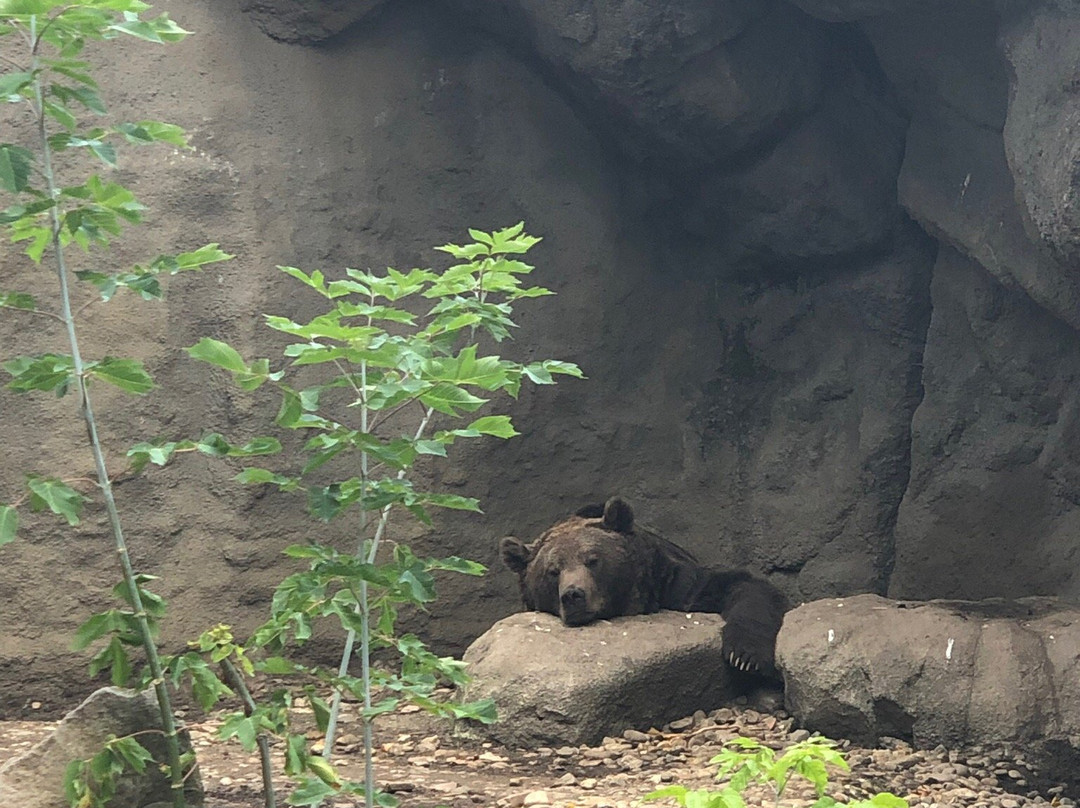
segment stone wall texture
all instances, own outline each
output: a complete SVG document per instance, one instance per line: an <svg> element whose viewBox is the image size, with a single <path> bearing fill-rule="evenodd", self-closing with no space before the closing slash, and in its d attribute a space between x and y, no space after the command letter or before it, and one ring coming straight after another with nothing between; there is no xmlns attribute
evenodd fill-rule
<svg viewBox="0 0 1080 808"><path fill-rule="evenodd" d="M219 431L243 438L267 431L276 406L269 396L243 394L182 351L203 336L226 338L252 356L275 344L260 315L312 316L318 309L275 264L325 270L437 265L432 246L520 221L545 240L531 254L539 282L559 293L520 307L521 329L503 353L578 361L590 378L530 391L508 406L523 436L473 447L423 470L432 487L481 498L484 516L440 515L431 529L398 518L390 534L429 554L462 554L493 566L485 579L446 580L432 611L405 621L441 651L456 652L519 606L514 577L499 567L494 540L510 532L528 539L571 510L617 492L633 500L639 515L710 563L746 566L770 577L797 601L869 592L911 599L1080 594L1076 555L1080 542L1080 216L1078 212L1080 9L1066 2L826 0L633 0L414 0L391 3L326 0L172 0L159 6L196 35L167 49L110 43L100 81L116 117L160 117L190 129L194 151L128 150L119 171L149 206L149 225L118 245L120 263L216 241L237 258L208 272L177 278L160 305L121 299L85 310L87 354L126 353L144 359L162 387L142 400L99 391L105 441L118 458L135 441ZM316 524L290 496L234 484L235 466L199 456L121 483L117 491L138 568L156 574L173 610L165 641L176 646L208 625L228 621L242 633L261 619L275 582L293 569L280 550L309 536L351 544L356 522ZM82 688L84 656L67 651L75 625L106 602L116 576L103 513L95 508L74 532L45 515L26 515L21 540L0 550L0 712L20 713L30 695L51 704ZM90 474L74 401L30 399L0 389L0 502L20 497L25 472ZM62 334L48 322L0 310L0 358L59 349ZM7 248L0 255L0 286L48 294L55 281Z"/></svg>

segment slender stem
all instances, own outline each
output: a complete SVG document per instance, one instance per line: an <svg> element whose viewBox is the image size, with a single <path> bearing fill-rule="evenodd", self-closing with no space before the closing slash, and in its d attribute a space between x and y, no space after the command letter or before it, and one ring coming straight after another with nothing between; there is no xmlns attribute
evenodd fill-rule
<svg viewBox="0 0 1080 808"><path fill-rule="evenodd" d="M175 720L156 645L153 638L125 541L119 515L98 434L72 311L67 267L60 235L62 224L58 207L55 203L50 211L52 226L52 244L56 260L61 302L61 313L66 329L73 360L73 368L80 400L80 412L85 423L100 488L102 492L117 554L128 590L157 698L165 738L174 808L185 808L184 781ZM47 191L51 199L57 201L59 194L52 166L52 157L46 127L40 78L35 78L34 84L38 135L42 152L42 162ZM30 29L33 46L32 71L37 72L40 66L37 54L36 15L30 17Z"/></svg>
<svg viewBox="0 0 1080 808"><path fill-rule="evenodd" d="M364 705L367 710L371 708L370 665L370 633L369 629L370 611L367 595L367 581L360 581L359 611L361 618L361 669L364 697ZM363 734L365 746L365 805L369 808L374 804L374 784L372 759L373 747L372 725L370 720L365 718L363 725ZM367 562L373 564L376 560L378 549L388 521L391 505L387 505L382 508L374 536L369 547ZM327 753L332 749L332 742L341 700L341 689L335 689L332 701L325 746ZM356 630L350 629L347 634L338 673L340 678L346 675L355 644ZM414 441L422 436L434 412L434 408L427 408L414 436ZM362 481L366 486L367 464L367 453L361 453ZM366 405L362 405L361 412L362 429L366 431L367 419ZM361 365L362 382L366 385L366 364ZM397 475L400 480L405 476L406 470L402 468ZM362 511L363 526L366 527L366 511ZM362 542L358 547L358 553L362 552Z"/></svg>
<svg viewBox="0 0 1080 808"><path fill-rule="evenodd" d="M63 317L53 312L35 309L24 309L12 306L0 306L0 308L3 308L11 310L15 312L20 312L25 314L45 316L56 320L63 323L64 321Z"/></svg>
<svg viewBox="0 0 1080 808"><path fill-rule="evenodd" d="M276 808L276 798L272 776L272 767L268 735L264 732L260 732L257 737L257 741L260 753L260 760L264 792L264 803L266 808ZM228 684L234 688L242 700L245 715L249 717L253 714L256 708L256 704L242 676L230 660L226 658L220 663Z"/></svg>
<svg viewBox="0 0 1080 808"><path fill-rule="evenodd" d="M365 712L363 724L365 779L364 783L366 808L371 808L374 804L374 771L373 758L374 754L372 721L370 714L372 703L371 696L370 641L370 610L366 581L361 581L360 588L361 602L361 658L363 691Z"/></svg>

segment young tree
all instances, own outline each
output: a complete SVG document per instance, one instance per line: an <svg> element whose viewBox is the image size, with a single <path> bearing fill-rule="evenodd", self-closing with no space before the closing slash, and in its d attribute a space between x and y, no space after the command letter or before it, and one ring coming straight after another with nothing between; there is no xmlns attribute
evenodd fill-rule
<svg viewBox="0 0 1080 808"><path fill-rule="evenodd" d="M101 124L107 112L83 49L89 42L109 40L123 35L158 44L180 41L187 33L165 15L143 18L150 5L136 0L0 0L0 100L7 102L3 135L16 140L0 143L0 187L7 198L0 213L0 227L29 259L28 270L50 268L57 278L56 296L49 302L17 289L0 289L0 307L56 336L56 349L41 354L9 357L2 366L11 377L8 388L20 392L73 393L94 469L95 491L89 495L61 475L28 474L26 495L0 507L0 545L14 540L18 529L18 508L25 504L35 511L50 510L76 526L88 496L100 497L106 511L123 579L115 591L126 605L92 618L80 629L78 640L83 646L106 636L111 640L93 660L92 670L110 669L114 683L127 684L132 672L125 647L142 646L160 709L175 807L184 806L183 779L191 761L181 761L171 702L155 640L155 627L163 612L164 603L144 586L151 578L138 575L132 567L95 414L92 395L95 383L107 383L135 396L151 392L155 383L139 361L110 355L89 359L81 351L78 316L84 306L77 287L87 285L102 302L125 290L151 301L162 297L161 278L229 258L214 244L174 255L160 255L145 264L119 268L110 265L108 247L127 225L139 223L143 208L129 189L90 168L117 166L117 143L186 145L183 131L177 126L150 120ZM146 763L137 741L109 744L103 760L71 769L70 792L80 805L105 804L109 777L90 776L109 772L113 762L138 768ZM67 257L72 248L85 252L95 269L73 272Z"/></svg>
<svg viewBox="0 0 1080 808"><path fill-rule="evenodd" d="M523 285L533 268L520 258L539 241L518 225L493 232L469 230L472 243L439 247L456 261L443 272L421 269L375 273L347 269L340 280L286 266L279 268L326 299L326 311L303 323L282 316L266 316L268 326L288 336L285 369L271 372L269 359L247 363L233 347L207 338L188 350L194 357L230 371L245 390L272 383L282 392L277 425L304 433L307 461L298 473L286 474L263 468L246 468L238 479L304 493L312 516L328 521L353 508L361 512L356 551L348 552L314 541L288 548L287 555L309 561L309 570L286 577L274 595L271 619L252 637L253 648L279 655L310 637L314 621L335 619L347 635L337 671L306 666L281 656L265 658L255 666L277 674L300 673L331 686L334 695L329 706L307 689L324 735L324 756L332 751L341 693L348 692L361 699L366 763L365 781L358 785L343 783L293 735L285 744L291 755L285 769L302 779L290 802L312 806L343 790L363 790L367 806L396 804L389 795L376 793L372 768L372 721L405 699L446 716L493 720L492 704L448 704L431 698L438 681L465 682L461 662L435 657L415 636L394 634L398 607L406 603L422 607L435 598L433 570L480 574L484 568L459 558L423 559L400 541L386 554L388 520L394 507L429 525L431 507L479 511L479 503L471 497L425 490L413 472L420 457L445 457L456 442L486 436L506 439L518 434L507 414L476 415L500 392L516 398L523 383L553 384L555 375L583 376L577 365L552 359L522 363L482 352L482 343L503 343L514 329L513 304L550 293L548 289ZM236 715L226 726L226 733L244 736L252 748L260 730L288 735L287 696L278 694L277 705ZM395 651L401 662L398 672L373 669L370 654L377 646ZM349 674L355 642L359 641L360 677ZM286 381L286 375L308 382L303 388Z"/></svg>

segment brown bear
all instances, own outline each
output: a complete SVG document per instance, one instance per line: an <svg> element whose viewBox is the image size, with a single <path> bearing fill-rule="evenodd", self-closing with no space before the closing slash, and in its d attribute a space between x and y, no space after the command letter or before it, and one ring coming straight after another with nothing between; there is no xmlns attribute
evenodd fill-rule
<svg viewBox="0 0 1080 808"><path fill-rule="evenodd" d="M581 626L600 619L657 612L661 609L718 613L724 617L723 655L735 669L775 677L774 652L776 636L789 605L784 595L771 584L742 570L723 570L702 566L692 555L649 528L636 524L631 506L620 497L613 497L604 505L589 506L551 527L529 546L511 536L501 539L500 550L504 563L518 575L525 608L558 615L566 626Z"/></svg>

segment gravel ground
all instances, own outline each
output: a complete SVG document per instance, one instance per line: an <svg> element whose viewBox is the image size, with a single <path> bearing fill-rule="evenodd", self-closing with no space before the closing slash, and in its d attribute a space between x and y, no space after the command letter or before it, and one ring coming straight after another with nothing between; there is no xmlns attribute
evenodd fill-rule
<svg viewBox="0 0 1080 808"><path fill-rule="evenodd" d="M763 712L737 704L708 713L701 712L649 732L628 731L597 746L517 750L456 737L448 727L410 709L380 719L376 726L376 774L381 786L396 795L404 808L491 806L495 808L634 808L649 791L672 783L694 788L715 788L715 767L708 763L726 741L739 736L752 737L777 750L810 736L781 710ZM896 739L883 739L875 749L840 743L852 771L833 770L827 793L839 800L854 799L885 790L907 799L913 808L1023 808L1027 806L1058 806L1070 808L1076 804L1061 785L1035 790L1036 776L1023 756L1004 746L952 749L916 750ZM256 760L235 746L216 740L217 718L190 725L207 793L207 808L262 808ZM348 709L334 759L347 777L363 777L358 720ZM53 725L45 722L4 722L0 724L0 761L37 740ZM797 808L809 807L816 799L810 786L793 780L781 805ZM774 805L770 795L750 790L746 794L749 806ZM352 799L336 801L336 808L360 805ZM645 805L675 805L670 800Z"/></svg>

